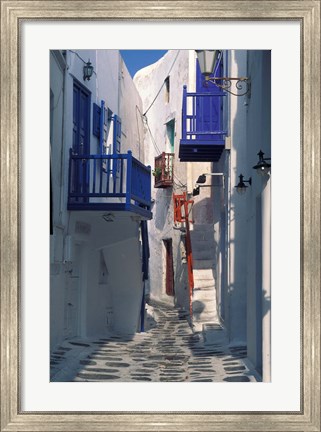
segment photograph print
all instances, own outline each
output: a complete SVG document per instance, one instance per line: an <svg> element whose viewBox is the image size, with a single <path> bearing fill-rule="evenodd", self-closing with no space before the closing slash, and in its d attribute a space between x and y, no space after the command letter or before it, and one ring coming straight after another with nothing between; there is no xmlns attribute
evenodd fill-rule
<svg viewBox="0 0 321 432"><path fill-rule="evenodd" d="M271 50L94 50L50 50L50 381L56 382L271 382L270 350L271 286Z"/></svg>

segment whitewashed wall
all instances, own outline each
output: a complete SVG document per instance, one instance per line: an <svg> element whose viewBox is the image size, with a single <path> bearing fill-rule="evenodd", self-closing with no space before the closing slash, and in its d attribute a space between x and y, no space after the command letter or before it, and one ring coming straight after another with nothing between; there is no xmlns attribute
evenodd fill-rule
<svg viewBox="0 0 321 432"><path fill-rule="evenodd" d="M152 188L152 196L155 201L153 209L153 220L149 222L150 245L152 252L150 262L150 289L151 297L170 304L175 303L188 308L187 274L186 269L185 251L182 244L180 231L173 229L174 221L172 192L181 193L186 189L187 179L186 172L187 164L179 161L178 157L181 134L181 114L183 85L188 84L189 60L189 54L187 50L170 50L157 62L139 71L134 78L134 82L141 96L143 103L143 111L146 115L147 123L145 127L145 145L146 163L154 167L154 158L164 152L171 152L166 131L166 123L175 119L175 136L174 147L175 159L174 163L175 183L173 188L161 189ZM175 298L166 295L165 288L165 252L163 243L164 239L172 239L173 245L173 254L175 293ZM170 81L170 93L169 102L166 101L166 90L163 82L169 75Z"/></svg>
<svg viewBox="0 0 321 432"><path fill-rule="evenodd" d="M136 113L142 110L142 102L129 74L117 50L78 50L74 52L66 50L66 69L63 87L63 74L52 54L50 87L54 90L57 115L54 122L53 165L55 232L51 240L51 349L71 334L84 337L93 337L104 334L108 330L112 329L117 332L134 333L137 328L143 289L142 279L138 222L132 220L129 214L116 214L112 222L106 222L102 217L102 212L67 212L69 150L72 144L73 80L77 80L91 92L90 123L90 150L92 154L98 153L99 146L98 139L92 134L92 102L99 104L102 99L114 114L118 114L122 120L122 134L121 153L132 150L134 156L144 162L143 141L143 125ZM83 66L90 59L95 71L90 81L83 81ZM128 298L128 302L119 302L119 292L124 299ZM121 261L123 271L114 265ZM76 324L69 326L69 322L74 319ZM130 254L126 245L130 244Z"/></svg>
<svg viewBox="0 0 321 432"><path fill-rule="evenodd" d="M248 169L252 171L252 189L248 197L248 204L251 210L248 216L248 225L249 237L247 259L247 327L248 354L251 361L256 367L260 368L263 362L263 380L270 381L270 325L271 309L270 264L271 240L270 236L271 224L271 201L270 176L261 178L252 168L258 160L257 153L261 150L265 153L264 157L271 157L271 67L270 51L249 51L247 60L248 66L248 73L251 77L251 96L248 100L247 109L247 149Z"/></svg>
<svg viewBox="0 0 321 432"><path fill-rule="evenodd" d="M64 69L65 65L63 56L58 52L50 52L50 88L53 97L51 103L50 109L51 129L51 156L53 201L57 204L53 208L53 235L50 236L50 283L51 287L50 294L50 303L51 307L50 322L52 331L51 342L51 346L57 345L61 339L64 327L64 288L65 276L63 262L63 252L64 230L62 223L61 201L63 197L61 188L60 187L63 174L62 164L63 122L64 94Z"/></svg>
<svg viewBox="0 0 321 432"><path fill-rule="evenodd" d="M270 214L270 177L262 178L252 169L258 160L257 154L261 148L267 157L271 157L270 92L270 57L268 52L256 51L231 51L230 56L230 68L228 76L251 76L251 95L244 97L230 96L230 137L231 149L223 154L220 162L214 165L214 171L223 170L225 174L225 190L218 195L214 193L214 217L218 248L215 255L216 281L220 316L228 331L231 345L247 343L249 359L258 370L263 366L263 377L268 382L270 378L270 230L271 225ZM252 186L248 187L245 195L237 195L236 188L241 173L246 181L252 176Z"/></svg>

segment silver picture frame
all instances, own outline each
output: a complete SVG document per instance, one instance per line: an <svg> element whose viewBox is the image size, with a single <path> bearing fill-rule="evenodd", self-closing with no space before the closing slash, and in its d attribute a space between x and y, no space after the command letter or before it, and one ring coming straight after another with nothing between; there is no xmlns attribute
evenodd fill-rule
<svg viewBox="0 0 321 432"><path fill-rule="evenodd" d="M163 1L134 1L130 0L112 1L54 1L43 0L37 1L1 1L1 216L0 221L1 257L1 431L193 431L320 431L320 187L320 0L282 1L235 1L227 0ZM301 407L299 412L155 412L22 412L21 407L21 352L20 348L21 322L21 230L21 177L21 96L20 85L21 63L20 59L21 39L21 24L26 20L152 20L156 23L161 20L200 20L281 21L294 20L300 22L301 34L301 81L301 127L301 296Z"/></svg>

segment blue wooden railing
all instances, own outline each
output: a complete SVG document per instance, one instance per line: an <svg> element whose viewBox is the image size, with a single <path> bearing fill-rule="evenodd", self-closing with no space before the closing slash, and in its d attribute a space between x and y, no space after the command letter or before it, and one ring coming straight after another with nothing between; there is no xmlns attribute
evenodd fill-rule
<svg viewBox="0 0 321 432"><path fill-rule="evenodd" d="M223 122L222 113L220 109L220 104L217 103L217 98L222 98L226 96L226 93L220 92L216 92L210 93L206 92L202 93L195 93L187 92L187 88L185 85L183 89L182 116L182 140L193 139L203 140L220 139L228 133L222 128Z"/></svg>
<svg viewBox="0 0 321 432"><path fill-rule="evenodd" d="M223 101L226 93L216 90L197 92L192 93L187 91L187 87L184 86L183 91L182 114L182 137L180 141L179 154L180 161L185 162L192 161L197 162L204 162L206 161L215 162L219 160L225 147L225 137L227 133L223 126Z"/></svg>
<svg viewBox="0 0 321 432"><path fill-rule="evenodd" d="M151 209L151 168L141 163L140 161L133 157L130 150L127 154L105 155L75 155L70 149L69 168L68 210L114 210L135 211L151 218L150 207Z"/></svg>

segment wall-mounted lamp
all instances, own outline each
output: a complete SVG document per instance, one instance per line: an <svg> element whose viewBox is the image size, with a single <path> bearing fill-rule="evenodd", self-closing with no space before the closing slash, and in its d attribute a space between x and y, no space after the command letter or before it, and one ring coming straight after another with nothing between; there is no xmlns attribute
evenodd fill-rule
<svg viewBox="0 0 321 432"><path fill-rule="evenodd" d="M271 167L271 163L266 162L269 160L270 162L271 158L268 158L264 157L264 152L261 151L261 149L257 155L259 156L259 160L255 166L253 166L253 169L255 169L259 175L263 176L267 175Z"/></svg>
<svg viewBox="0 0 321 432"><path fill-rule="evenodd" d="M196 186L198 184L202 184L206 183L206 176L218 176L223 178L223 183L224 181L224 174L222 173L202 173L198 178L196 182Z"/></svg>
<svg viewBox="0 0 321 432"><path fill-rule="evenodd" d="M203 174L199 176L196 182L198 184L204 184L206 181L206 176L207 175Z"/></svg>
<svg viewBox="0 0 321 432"><path fill-rule="evenodd" d="M223 181L223 187L224 185L224 174L222 173L202 173L198 178L195 184L195 187L192 192L193 196L196 196L200 194L200 187L213 187L217 186L219 187L222 185L204 185L205 182L206 184L206 176L218 176L222 177Z"/></svg>
<svg viewBox="0 0 321 432"><path fill-rule="evenodd" d="M237 78L229 77L211 77L209 76L215 73L215 68L218 62L221 59L222 53L220 50L194 50L196 51L202 75L205 77L205 82L211 82L216 86L233 95L238 96L244 96L250 92L250 79L247 77L241 77ZM234 83L234 89L232 86ZM230 89L233 88L233 91Z"/></svg>
<svg viewBox="0 0 321 432"><path fill-rule="evenodd" d="M238 193L240 194L244 194L246 192L246 188L249 186L245 185L245 183L249 183L250 186L252 184L252 180L250 176L249 180L244 180L244 177L241 173L239 176L239 183L235 186Z"/></svg>
<svg viewBox="0 0 321 432"><path fill-rule="evenodd" d="M94 68L91 63L89 59L87 63L86 62L83 68L83 79L89 81L92 76L94 69Z"/></svg>
<svg viewBox="0 0 321 432"><path fill-rule="evenodd" d="M192 195L194 196L198 196L200 193L200 186L198 185L197 184L193 190Z"/></svg>

